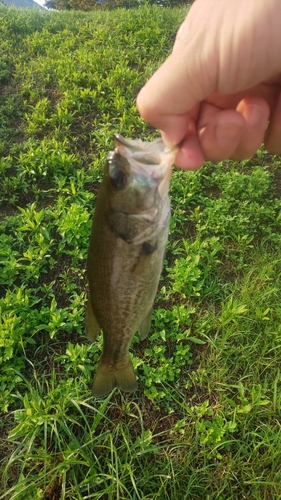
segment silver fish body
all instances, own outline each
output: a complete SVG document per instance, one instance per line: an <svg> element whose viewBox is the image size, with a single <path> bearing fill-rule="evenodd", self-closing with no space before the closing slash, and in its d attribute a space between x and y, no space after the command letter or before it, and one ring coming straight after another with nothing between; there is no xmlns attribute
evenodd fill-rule
<svg viewBox="0 0 281 500"><path fill-rule="evenodd" d="M146 337L150 328L152 309L162 269L169 228L170 206L168 191L172 168L177 149L168 150L161 139L150 143L124 139L119 133L115 138L115 150L109 154L102 183L98 194L93 221L87 263L87 272L89 284L89 297L86 312L86 334L93 342L101 329L103 333L103 350L94 381L92 391L94 396L103 396L116 387L128 392L134 391L138 385L129 355L129 348L133 337L138 329L142 339Z"/></svg>

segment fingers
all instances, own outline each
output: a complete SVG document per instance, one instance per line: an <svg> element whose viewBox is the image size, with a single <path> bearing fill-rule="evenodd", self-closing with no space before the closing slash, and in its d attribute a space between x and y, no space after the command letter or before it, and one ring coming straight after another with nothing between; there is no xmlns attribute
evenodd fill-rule
<svg viewBox="0 0 281 500"><path fill-rule="evenodd" d="M268 119L269 121L270 109L268 104L265 100L255 97L243 99L238 105L236 109L243 117L245 119L246 125L244 132L234 154L230 158L234 160L242 160L251 157L260 147L264 140Z"/></svg>
<svg viewBox="0 0 281 500"><path fill-rule="evenodd" d="M182 168L189 169L196 169L200 167L205 160L216 162L229 158L235 160L242 160L250 157L255 153L262 143L264 139L266 127L270 112L268 104L261 98L253 97L243 99L238 105L236 110L227 109L223 110L211 104L207 103L203 104L197 124L198 134L195 132L186 135L176 159L176 164ZM280 121L276 120L281 128L281 101L280 103Z"/></svg>
<svg viewBox="0 0 281 500"><path fill-rule="evenodd" d="M272 116L266 133L265 140L265 146L268 151L273 154L281 154L281 93L280 93Z"/></svg>
<svg viewBox="0 0 281 500"><path fill-rule="evenodd" d="M207 105L208 110L206 110L209 119L206 120L205 112L201 113L201 118L199 121L199 134L200 144L206 160L216 162L231 157L236 151L242 139L246 126L244 117L240 113L235 110L219 110L211 105ZM206 123L202 126L202 121Z"/></svg>
<svg viewBox="0 0 281 500"><path fill-rule="evenodd" d="M235 110L228 109L224 110L219 110L214 106L208 104L205 110L201 113L199 121L199 136L202 149L207 160L214 161L220 161L227 158L241 160L252 156L260 146L264 139L265 131L270 112L268 104L261 98L254 97L242 99Z"/></svg>
<svg viewBox="0 0 281 500"><path fill-rule="evenodd" d="M194 132L190 133L191 127L189 127L189 131L186 135L176 159L175 163L181 168L193 170L197 169L207 160L215 162L228 158L235 153L245 129L245 120L236 110L221 110L212 105L206 104L199 120L200 127L197 135L195 124L194 127Z"/></svg>

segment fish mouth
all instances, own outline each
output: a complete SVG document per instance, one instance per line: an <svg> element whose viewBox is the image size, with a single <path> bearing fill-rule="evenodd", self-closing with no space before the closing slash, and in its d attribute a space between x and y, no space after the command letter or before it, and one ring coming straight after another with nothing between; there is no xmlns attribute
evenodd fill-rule
<svg viewBox="0 0 281 500"><path fill-rule="evenodd" d="M151 177L158 178L164 177L168 165L170 165L173 161L179 148L177 145L171 149L166 146L161 138L159 138L151 142L146 142L139 139L134 140L125 138L119 133L114 133L115 143L115 149L123 156L129 160L132 167L136 171L144 169L149 166L151 167L150 172Z"/></svg>
<svg viewBox="0 0 281 500"><path fill-rule="evenodd" d="M119 143L134 150L147 149L154 149L154 145L155 146L159 148L159 144L161 147L161 143L163 143L162 149L166 148L161 138L159 138L151 142L147 142L143 141L140 139L128 139L123 136L119 133L114 133L114 138L117 144Z"/></svg>

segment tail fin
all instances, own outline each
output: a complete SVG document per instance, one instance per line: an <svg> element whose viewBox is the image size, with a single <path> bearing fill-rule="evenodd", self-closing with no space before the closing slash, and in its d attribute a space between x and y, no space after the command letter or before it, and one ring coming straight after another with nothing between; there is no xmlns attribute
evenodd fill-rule
<svg viewBox="0 0 281 500"><path fill-rule="evenodd" d="M119 369L115 368L108 367L107 365L100 362L93 384L92 391L93 396L98 397L102 397L108 393L116 387L126 392L134 392L137 388L137 383L136 378L131 360L128 357L128 362L126 366Z"/></svg>

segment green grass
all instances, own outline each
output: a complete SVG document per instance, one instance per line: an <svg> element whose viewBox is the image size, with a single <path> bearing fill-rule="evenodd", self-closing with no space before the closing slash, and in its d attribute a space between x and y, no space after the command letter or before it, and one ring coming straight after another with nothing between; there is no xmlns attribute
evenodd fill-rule
<svg viewBox="0 0 281 500"><path fill-rule="evenodd" d="M136 394L124 395L117 390L104 399L92 399L90 389L102 346L102 338L92 345L85 339L83 319L87 289L85 266L93 209L106 157L112 146L114 131L131 138L153 139L158 134L139 117L135 104L136 93L171 50L174 36L187 9L166 9L145 6L139 9L81 13L34 12L0 7L0 36L2 52L0 67L0 426L1 500L163 499L230 500L250 499L265 500L281 498L281 374L280 367L281 345L281 200L281 161L261 149L250 161L207 164L196 173L174 170L171 187L172 220L165 264L154 309L151 335L142 343L136 335L131 351L140 386Z"/></svg>

